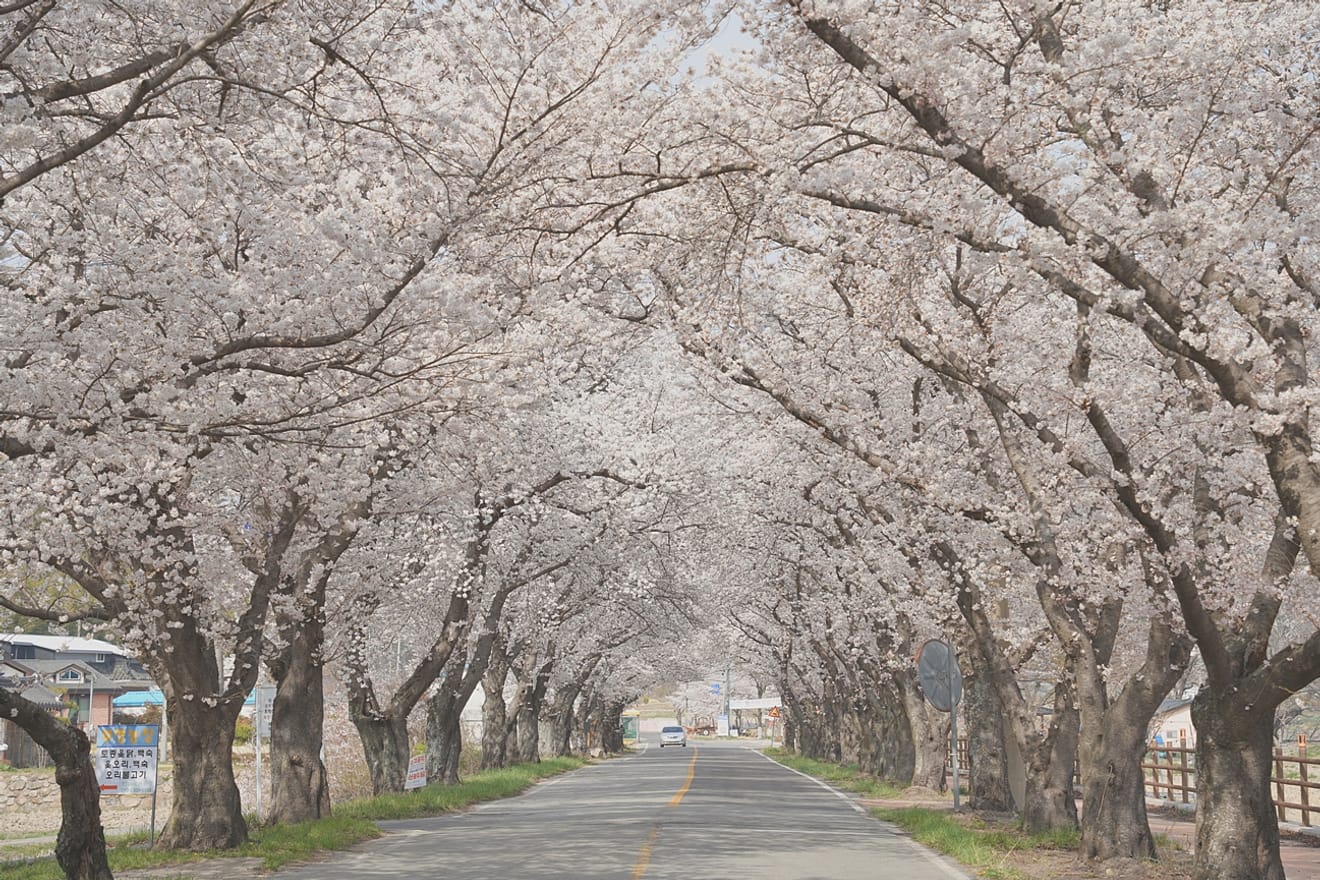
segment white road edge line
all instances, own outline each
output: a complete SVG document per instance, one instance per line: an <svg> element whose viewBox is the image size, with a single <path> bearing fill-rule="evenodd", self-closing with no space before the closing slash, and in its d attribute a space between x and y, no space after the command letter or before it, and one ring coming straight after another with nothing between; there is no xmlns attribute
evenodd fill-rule
<svg viewBox="0 0 1320 880"><path fill-rule="evenodd" d="M806 779L836 796L845 802L851 809L860 814L867 815L866 811L850 797L832 786L814 777L778 762L758 750L749 749L771 763L787 771Z"/></svg>
<svg viewBox="0 0 1320 880"><path fill-rule="evenodd" d="M901 838L929 862L935 865L955 880L972 880L972 876L950 864L948 860L933 851L911 839L909 835L903 834ZM867 811L842 792L825 782L774 760L763 752L749 748L764 759L781 768L809 780L843 800L856 812L869 817Z"/></svg>

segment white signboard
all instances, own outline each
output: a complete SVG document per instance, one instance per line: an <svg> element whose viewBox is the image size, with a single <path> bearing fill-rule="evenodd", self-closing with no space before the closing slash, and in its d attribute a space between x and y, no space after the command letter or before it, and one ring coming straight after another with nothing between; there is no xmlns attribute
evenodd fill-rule
<svg viewBox="0 0 1320 880"><path fill-rule="evenodd" d="M159 725L103 725L96 728L95 768L102 795L150 794L156 791L160 738Z"/></svg>
<svg viewBox="0 0 1320 880"><path fill-rule="evenodd" d="M780 697L766 697L768 698L746 699L733 699L729 700L729 706L730 710L761 710L774 708L782 705Z"/></svg>
<svg viewBox="0 0 1320 880"><path fill-rule="evenodd" d="M730 735L729 718L727 715L718 715L716 719L716 735L723 737Z"/></svg>
<svg viewBox="0 0 1320 880"><path fill-rule="evenodd" d="M420 788L426 785L427 779L426 754L423 752L410 757L403 790L410 790Z"/></svg>
<svg viewBox="0 0 1320 880"><path fill-rule="evenodd" d="M255 725L257 735L264 738L269 738L271 733L271 719L273 712L273 705L277 689L275 684L258 685L255 691Z"/></svg>

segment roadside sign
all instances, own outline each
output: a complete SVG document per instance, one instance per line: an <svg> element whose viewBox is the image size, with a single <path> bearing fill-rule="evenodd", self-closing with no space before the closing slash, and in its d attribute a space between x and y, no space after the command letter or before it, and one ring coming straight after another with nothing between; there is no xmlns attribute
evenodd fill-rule
<svg viewBox="0 0 1320 880"><path fill-rule="evenodd" d="M271 733L271 720L273 713L273 704L275 699L277 688L274 684L258 685L255 691L255 719L256 734L261 737L269 738Z"/></svg>
<svg viewBox="0 0 1320 880"><path fill-rule="evenodd" d="M717 695L721 693L722 686L719 682L714 682L710 684L711 693Z"/></svg>
<svg viewBox="0 0 1320 880"><path fill-rule="evenodd" d="M100 725L96 730L95 770L102 795L154 794L156 788L160 733L159 725Z"/></svg>
<svg viewBox="0 0 1320 880"><path fill-rule="evenodd" d="M410 756L403 790L410 790L420 788L426 785L427 779L426 752Z"/></svg>
<svg viewBox="0 0 1320 880"><path fill-rule="evenodd" d="M938 710L950 713L960 701L962 696L962 678L953 649L945 642L938 640L929 640L923 644L917 656L918 673L922 690L928 701Z"/></svg>
<svg viewBox="0 0 1320 880"><path fill-rule="evenodd" d="M778 719L780 716L780 706L772 706L768 711L768 717L772 719Z"/></svg>

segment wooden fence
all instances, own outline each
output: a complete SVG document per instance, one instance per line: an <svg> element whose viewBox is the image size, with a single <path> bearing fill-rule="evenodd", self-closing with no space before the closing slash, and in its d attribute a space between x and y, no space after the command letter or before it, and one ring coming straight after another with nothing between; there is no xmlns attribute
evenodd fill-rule
<svg viewBox="0 0 1320 880"><path fill-rule="evenodd" d="M1310 757L1305 736L1299 738L1296 755L1288 755L1283 748L1275 747L1271 782L1274 787L1274 803L1279 822L1290 822L1309 827L1320 825L1320 758ZM1195 804L1196 774L1195 748L1181 740L1178 745L1151 743L1142 765L1147 791L1153 798L1185 804Z"/></svg>
<svg viewBox="0 0 1320 880"><path fill-rule="evenodd" d="M6 763L15 768L44 768L52 763L47 752L33 740L29 735L9 719L0 720L0 740L7 744L8 748L0 753L0 757Z"/></svg>

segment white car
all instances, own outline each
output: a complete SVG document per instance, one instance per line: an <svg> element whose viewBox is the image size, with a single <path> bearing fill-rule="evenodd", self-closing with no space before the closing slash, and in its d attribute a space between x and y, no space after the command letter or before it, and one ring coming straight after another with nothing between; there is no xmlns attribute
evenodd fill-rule
<svg viewBox="0 0 1320 880"><path fill-rule="evenodd" d="M661 729L660 736L660 747L662 748L667 745L680 745L686 748L686 736L684 728L680 726L666 726Z"/></svg>

